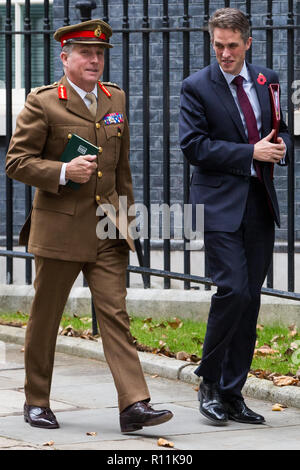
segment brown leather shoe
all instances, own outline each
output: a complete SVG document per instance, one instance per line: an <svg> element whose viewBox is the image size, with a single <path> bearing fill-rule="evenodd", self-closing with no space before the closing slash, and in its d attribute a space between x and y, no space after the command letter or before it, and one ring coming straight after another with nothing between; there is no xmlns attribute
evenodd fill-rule
<svg viewBox="0 0 300 470"><path fill-rule="evenodd" d="M161 424L168 421L173 417L173 413L168 410L155 410L151 407L149 403L143 401L139 401L131 405L124 410L120 414L120 420L121 432L130 432L142 429L144 425L145 426L151 426Z"/></svg>
<svg viewBox="0 0 300 470"><path fill-rule="evenodd" d="M54 414L53 413L50 408L44 407L40 407L32 405L27 405L25 402L24 407L24 420L34 427L49 429L59 428L59 425Z"/></svg>

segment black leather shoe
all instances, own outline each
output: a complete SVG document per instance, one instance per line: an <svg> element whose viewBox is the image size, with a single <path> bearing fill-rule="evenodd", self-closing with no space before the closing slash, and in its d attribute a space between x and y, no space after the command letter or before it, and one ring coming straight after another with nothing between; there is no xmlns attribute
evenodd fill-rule
<svg viewBox="0 0 300 470"><path fill-rule="evenodd" d="M217 383L206 383L202 382L199 387L198 398L200 402L200 413L207 418L216 425L226 425L228 421L228 416L224 407L221 397L219 393L219 388Z"/></svg>
<svg viewBox="0 0 300 470"><path fill-rule="evenodd" d="M166 422L173 417L173 412L166 410L155 410L151 407L149 403L141 401L133 404L128 407L120 413L120 420L121 432L130 432L135 431L141 429L145 426L151 426L161 424Z"/></svg>
<svg viewBox="0 0 300 470"><path fill-rule="evenodd" d="M54 414L53 413L50 408L44 407L40 407L32 405L26 405L26 402L24 405L24 420L34 427L49 429L59 428L59 425Z"/></svg>
<svg viewBox="0 0 300 470"><path fill-rule="evenodd" d="M228 414L229 419L242 423L255 424L260 424L266 422L263 416L256 413L247 407L243 399L237 399L229 402L224 402L225 408Z"/></svg>

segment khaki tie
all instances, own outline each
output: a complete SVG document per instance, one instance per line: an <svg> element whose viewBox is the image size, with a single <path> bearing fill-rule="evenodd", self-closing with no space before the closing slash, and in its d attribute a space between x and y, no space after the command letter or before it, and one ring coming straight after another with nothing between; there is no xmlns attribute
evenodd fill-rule
<svg viewBox="0 0 300 470"><path fill-rule="evenodd" d="M90 107L89 105L89 110L94 118L96 116L97 108L97 100L95 95L93 94L95 93L87 93L85 97L91 102Z"/></svg>

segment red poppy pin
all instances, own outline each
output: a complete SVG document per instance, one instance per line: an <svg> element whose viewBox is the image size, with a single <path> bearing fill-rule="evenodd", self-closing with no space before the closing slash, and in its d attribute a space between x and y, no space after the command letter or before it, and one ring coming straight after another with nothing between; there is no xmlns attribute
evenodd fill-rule
<svg viewBox="0 0 300 470"><path fill-rule="evenodd" d="M263 85L265 84L267 80L265 76L261 73L259 73L257 80L258 84Z"/></svg>

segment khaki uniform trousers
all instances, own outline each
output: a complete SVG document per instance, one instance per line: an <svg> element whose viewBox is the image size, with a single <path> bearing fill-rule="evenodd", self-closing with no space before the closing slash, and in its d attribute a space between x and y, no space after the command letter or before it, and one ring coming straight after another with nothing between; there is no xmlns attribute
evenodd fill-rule
<svg viewBox="0 0 300 470"><path fill-rule="evenodd" d="M129 319L126 309L126 271L128 260L128 246L125 240L113 240L107 239L98 241L97 262L89 263L66 261L35 256L36 275L34 286L36 291L26 332L25 347L25 369L26 373L25 384L26 404L49 408L49 400L57 335L62 314L72 286L78 275L82 270L91 291L101 335L105 356L113 376L118 395L120 412L133 403L143 400L149 400L149 392L129 328Z"/></svg>

